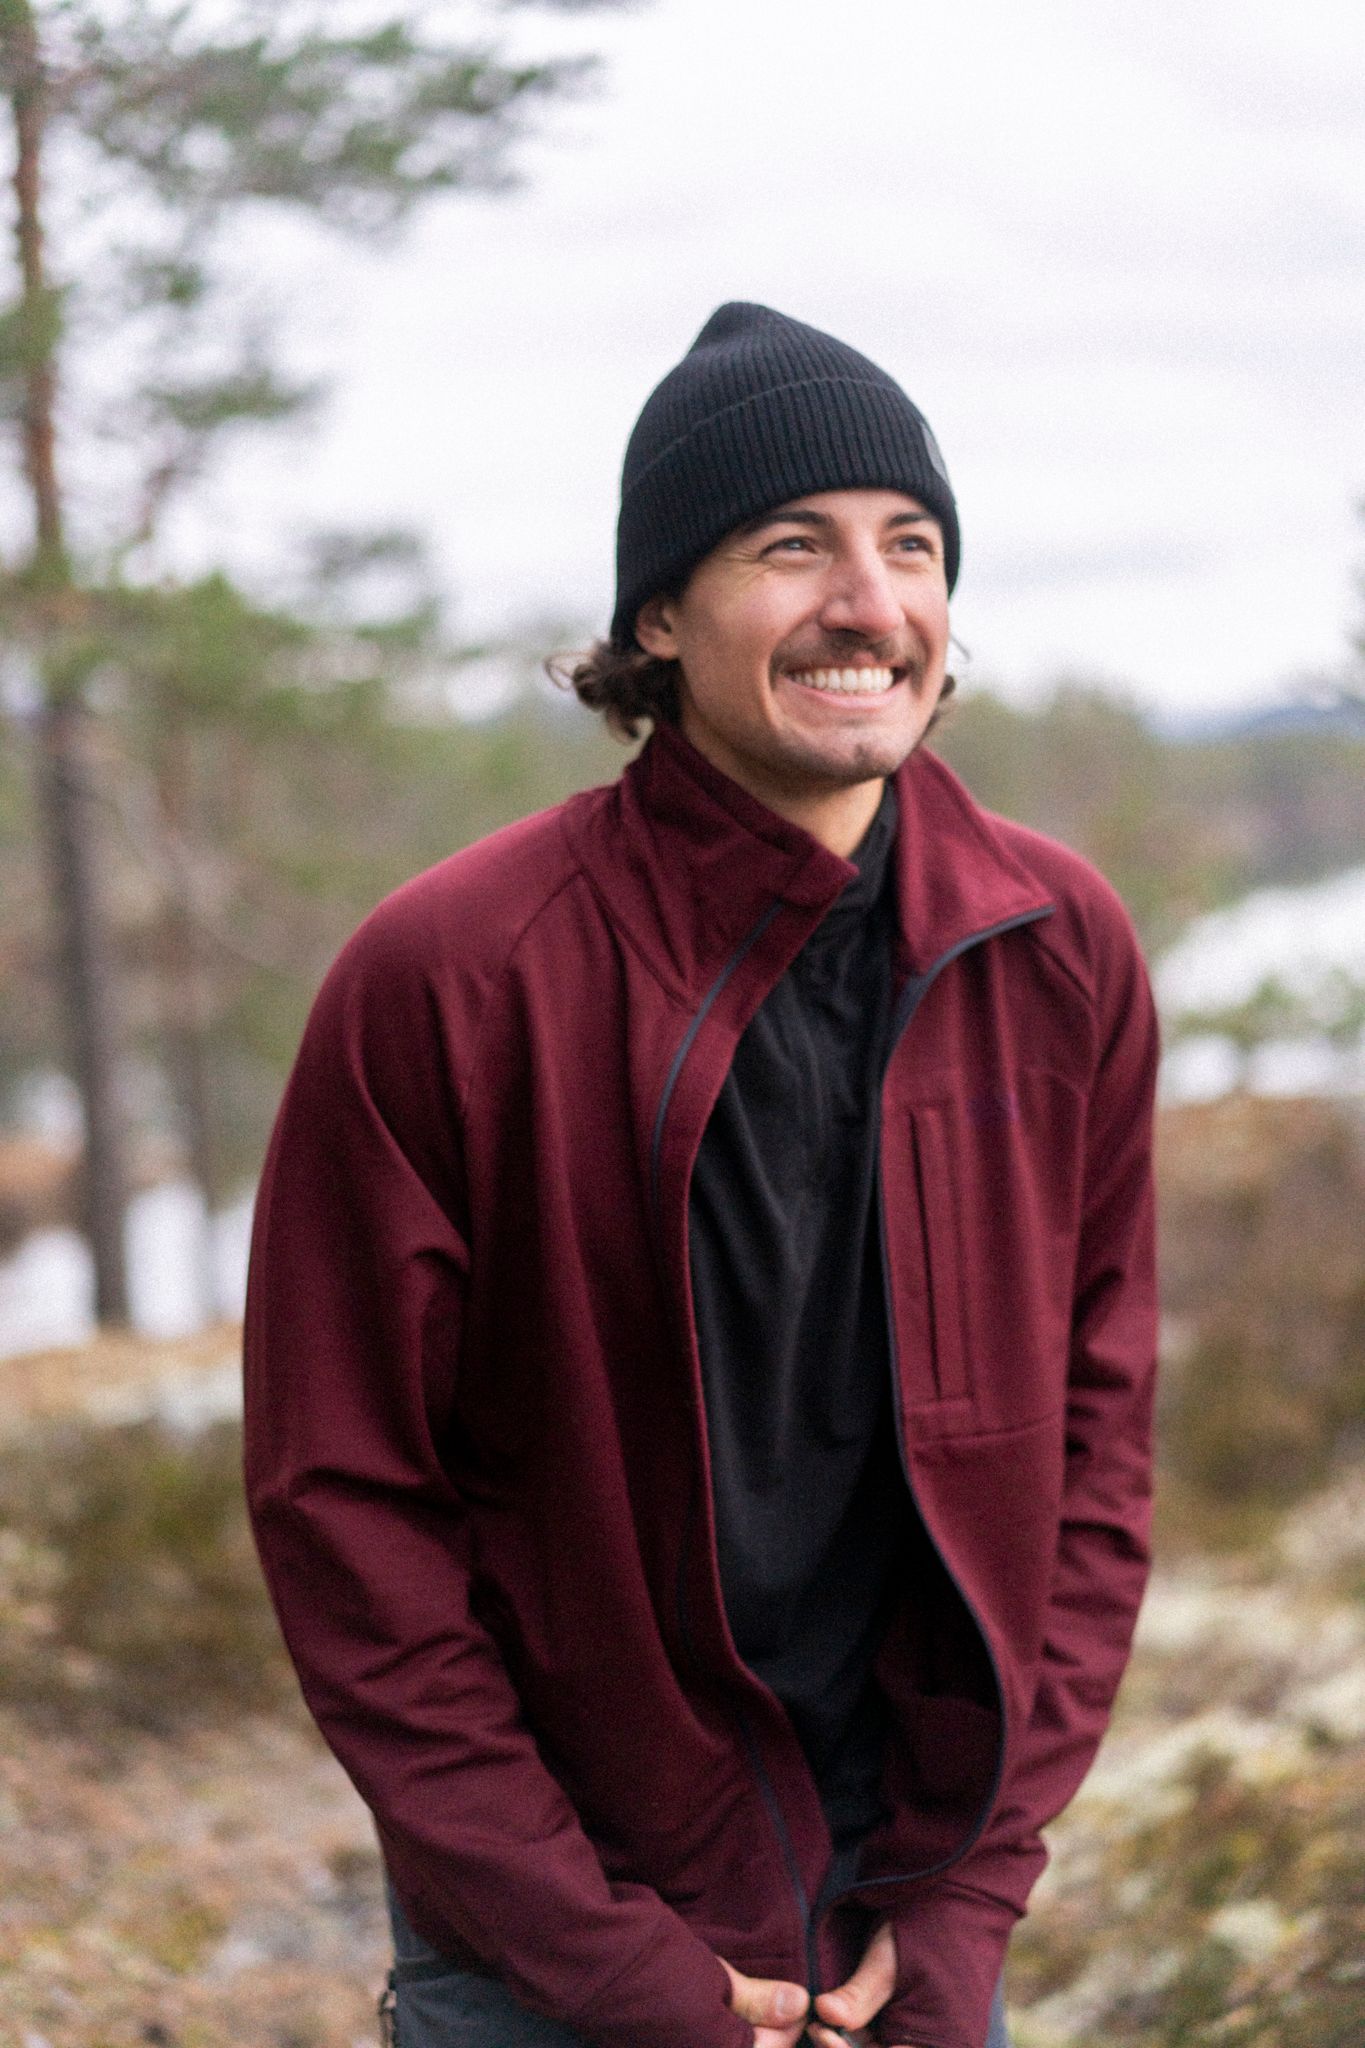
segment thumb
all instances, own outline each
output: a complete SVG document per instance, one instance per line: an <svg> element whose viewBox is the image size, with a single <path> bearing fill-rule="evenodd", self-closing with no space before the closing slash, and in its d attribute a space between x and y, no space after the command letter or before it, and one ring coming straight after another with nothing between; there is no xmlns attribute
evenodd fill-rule
<svg viewBox="0 0 1365 2048"><path fill-rule="evenodd" d="M896 1975L896 1954L893 1934L889 1922L883 1922L876 1929L858 1966L842 1986L816 1997L815 2008L819 2017L845 2030L865 2027L886 2004L894 1991Z"/></svg>
<svg viewBox="0 0 1365 2048"><path fill-rule="evenodd" d="M768 1980L746 1977L721 1958L730 1983L732 2007L736 2014L756 2027L781 2027L799 2021L809 2010L809 1996L805 1989L797 1984L780 1980Z"/></svg>

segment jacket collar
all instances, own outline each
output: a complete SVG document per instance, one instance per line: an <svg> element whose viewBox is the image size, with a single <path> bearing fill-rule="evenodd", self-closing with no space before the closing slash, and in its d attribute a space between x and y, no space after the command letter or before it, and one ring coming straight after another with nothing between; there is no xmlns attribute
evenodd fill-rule
<svg viewBox="0 0 1365 2048"><path fill-rule="evenodd" d="M687 1000L698 999L776 901L800 912L811 930L858 872L854 864L830 852L805 830L779 817L711 763L673 726L659 725L617 782L569 805L565 820L579 858L612 917L658 977ZM940 759L920 748L896 776L900 823L895 852L899 914L899 969L918 974L973 934L1047 907L1048 892L1008 845L1000 822L981 809Z"/></svg>
<svg viewBox="0 0 1365 2048"><path fill-rule="evenodd" d="M1029 865L1021 848L1028 836L979 805L940 757L921 746L903 765L897 777L901 821L896 846L899 944L903 972L922 974L973 937L1052 908L1051 889Z"/></svg>

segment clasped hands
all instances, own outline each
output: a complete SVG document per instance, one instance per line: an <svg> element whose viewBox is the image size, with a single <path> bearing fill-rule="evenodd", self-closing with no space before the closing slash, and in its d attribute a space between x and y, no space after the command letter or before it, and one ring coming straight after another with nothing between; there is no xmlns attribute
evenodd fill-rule
<svg viewBox="0 0 1365 2048"><path fill-rule="evenodd" d="M847 2042L866 2043L866 2029L893 1994L896 1976L896 1952L890 1923L878 1925L858 1966L843 1985L815 1997L813 2014L808 1994L802 1986L788 1982L748 1978L723 1961L731 1985L733 2010L755 2028L755 2048L795 2048L805 2035L820 2048L847 2048Z"/></svg>

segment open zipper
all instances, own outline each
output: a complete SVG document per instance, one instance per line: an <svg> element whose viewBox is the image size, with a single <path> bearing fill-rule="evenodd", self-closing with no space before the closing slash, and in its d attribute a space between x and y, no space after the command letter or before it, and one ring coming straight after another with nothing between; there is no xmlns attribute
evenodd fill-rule
<svg viewBox="0 0 1365 2048"><path fill-rule="evenodd" d="M885 1205L878 1157L876 1196L898 1456L909 1499L947 1578L962 1601L985 1650L996 1689L1001 1731L993 1780L976 1820L952 1854L920 1869L865 1881L882 1885L931 1876L959 1860L980 1836L995 1804L1003 1770L1005 1744L1003 1684L994 1651L977 1612L956 1579L916 1499L905 1447L905 1421L890 1285ZM787 1822L752 1728L741 1707L730 1708L775 1833L798 1913L810 1996L821 1991L818 1939L820 1919L836 1902L861 1888L855 1883L810 1901ZM700 1003L671 1063L656 1112L651 1143L650 1188L657 1240L667 1276L660 1186L662 1143L667 1113L679 1075L707 1017L728 981L783 907L781 898L775 900L730 956ZM897 1001L882 1071L882 1086L889 1064L917 1008L940 973L963 954L993 938L1051 916L1055 907L1048 903L966 936L906 983ZM700 1502L700 1468L685 1526L677 1579L678 1625L687 1655L696 1661L685 1594L686 1560ZM686 1329L678 1331L680 1346L687 1352Z"/></svg>
<svg viewBox="0 0 1365 2048"><path fill-rule="evenodd" d="M953 1572L929 1522L920 1510L906 1454L906 1421L891 1289L889 1248L884 1190L881 1175L879 1142L876 1172L876 1196L887 1334L898 1457L907 1492L919 1522L948 1581L961 1600L986 1653L996 1693L1000 1733L993 1779L971 1828L949 1856L909 1872L893 1873L865 1882L870 1885L904 1882L934 1875L960 1860L980 1837L994 1807L1003 1771L1005 1744L1005 1694L998 1661L981 1619ZM1055 914L1050 903L1000 922L962 939L906 985L898 1001L883 1071L883 1083L892 1058L918 1006L942 970L976 946ZM856 1882L819 1899L819 1913L861 1888Z"/></svg>

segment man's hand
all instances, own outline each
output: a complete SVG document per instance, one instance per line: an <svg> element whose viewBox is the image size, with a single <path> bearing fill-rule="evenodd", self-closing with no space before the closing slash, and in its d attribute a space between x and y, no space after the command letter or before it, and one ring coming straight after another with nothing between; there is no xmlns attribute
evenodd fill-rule
<svg viewBox="0 0 1365 2048"><path fill-rule="evenodd" d="M732 2009L755 2028L755 2048L793 2048L801 2038L809 2006L809 1995L801 1985L779 1980L763 1980L746 1977L721 1959L731 1983Z"/></svg>
<svg viewBox="0 0 1365 2048"><path fill-rule="evenodd" d="M755 2027L755 2048L795 2048L804 2035L819 2048L848 2048L848 2043L864 2044L869 2040L865 2030L891 1997L896 1979L896 1953L890 1924L884 1921L875 1931L857 1969L842 1986L816 1997L815 2011L824 2026L809 2017L809 1994L799 1985L785 1981L749 1979L721 1959L731 1983L733 2010Z"/></svg>
<svg viewBox="0 0 1365 2048"><path fill-rule="evenodd" d="M821 2048L845 2048L849 2041L862 2044L869 2040L865 2030L891 1997L895 1987L897 1962L893 1933L889 1921L878 1925L856 1970L842 1986L817 1996L815 2003L816 2018L829 2023L823 2026L813 2021L808 2028L809 2038Z"/></svg>

